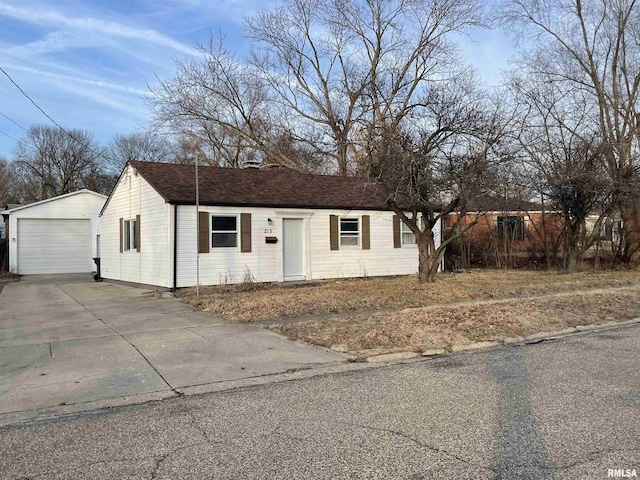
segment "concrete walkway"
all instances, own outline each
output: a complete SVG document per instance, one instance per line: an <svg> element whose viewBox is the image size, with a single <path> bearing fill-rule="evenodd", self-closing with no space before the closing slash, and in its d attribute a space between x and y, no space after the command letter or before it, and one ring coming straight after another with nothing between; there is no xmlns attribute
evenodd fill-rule
<svg viewBox="0 0 640 480"><path fill-rule="evenodd" d="M278 374L293 370L345 362L343 356L321 349L293 342L260 327L225 323L221 320L196 311L173 298L154 299L153 291L108 283L94 283L89 275L25 277L21 282L7 285L0 294L0 418L35 415L50 412L68 412L143 401L219 389L219 383Z"/></svg>

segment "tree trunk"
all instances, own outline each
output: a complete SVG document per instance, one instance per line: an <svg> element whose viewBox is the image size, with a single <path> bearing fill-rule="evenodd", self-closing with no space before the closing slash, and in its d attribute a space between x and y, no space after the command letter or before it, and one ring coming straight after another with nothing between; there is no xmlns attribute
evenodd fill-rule
<svg viewBox="0 0 640 480"><path fill-rule="evenodd" d="M567 263L566 272L569 273L574 273L576 268L577 263L580 256L578 250L572 249L569 253Z"/></svg>
<svg viewBox="0 0 640 480"><path fill-rule="evenodd" d="M427 282L432 283L436 281L436 276L440 262L440 252L436 251L432 232L428 231L416 237L418 246L419 260L418 279L420 283Z"/></svg>
<svg viewBox="0 0 640 480"><path fill-rule="evenodd" d="M633 256L640 248L640 215L638 212L639 208L632 205L626 205L620 207L624 231L623 236L624 240L619 251L618 257L620 262L626 264L631 262Z"/></svg>

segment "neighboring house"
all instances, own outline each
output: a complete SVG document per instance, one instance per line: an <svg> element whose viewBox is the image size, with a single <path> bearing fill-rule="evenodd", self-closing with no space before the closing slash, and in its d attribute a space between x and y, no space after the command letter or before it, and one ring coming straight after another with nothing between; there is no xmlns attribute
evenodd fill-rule
<svg viewBox="0 0 640 480"><path fill-rule="evenodd" d="M125 168L101 212L100 231L101 274L105 278L173 288L196 286L198 256L200 285L212 285L247 281L266 282L407 274L417 273L418 253L413 234L405 230L397 217L385 207L384 200L372 185L355 178L304 174L284 169L230 169L214 167L199 167L200 208L197 214L195 203L195 170L193 165L130 162Z"/></svg>
<svg viewBox="0 0 640 480"><path fill-rule="evenodd" d="M92 258L97 256L96 236L98 231L99 213L107 197L92 191L84 189L78 191L26 205L16 207L3 211L9 248L9 269L19 274L89 273L95 270Z"/></svg>
<svg viewBox="0 0 640 480"><path fill-rule="evenodd" d="M562 228L563 223L561 214L546 207L543 214L543 206L529 201L488 196L482 196L473 200L468 206L468 211L461 223L461 228L477 220L476 225L464 236L469 239L479 241L486 241L490 238L494 238L515 243L526 243L530 246L535 247L540 246L543 232L546 228L548 234L556 235ZM456 222L458 215L453 212L445 221L445 230Z"/></svg>
<svg viewBox="0 0 640 480"><path fill-rule="evenodd" d="M516 257L544 252L545 248L553 249L563 227L564 222L561 213L528 201L489 196L480 196L468 204L468 210L459 227L463 228L473 222L478 222L459 239L448 246L446 261L448 269L466 268L472 265L495 265L513 264ZM443 222L445 234L458 218L457 214L453 213Z"/></svg>

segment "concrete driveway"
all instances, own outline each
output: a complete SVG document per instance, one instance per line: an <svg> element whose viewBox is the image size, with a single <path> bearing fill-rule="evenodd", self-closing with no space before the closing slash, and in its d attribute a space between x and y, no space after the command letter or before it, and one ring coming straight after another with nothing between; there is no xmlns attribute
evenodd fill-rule
<svg viewBox="0 0 640 480"><path fill-rule="evenodd" d="M345 362L345 357L328 351L290 341L272 332L250 325L229 324L193 309L173 298L154 298L153 291L108 283L94 283L89 275L73 276L34 276L6 286L0 294L0 418L28 416L50 412L68 412L129 403L218 389L220 383L280 374L288 371Z"/></svg>

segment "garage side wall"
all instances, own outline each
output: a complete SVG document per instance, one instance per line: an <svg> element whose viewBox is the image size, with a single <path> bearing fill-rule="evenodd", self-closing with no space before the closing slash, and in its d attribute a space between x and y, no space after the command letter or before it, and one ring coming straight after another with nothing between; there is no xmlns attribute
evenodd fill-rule
<svg viewBox="0 0 640 480"><path fill-rule="evenodd" d="M91 227L91 258L97 256L97 250L96 237L98 233L100 220L99 213L105 201L104 197L90 193L79 193L13 212L9 215L9 256L10 270L16 272L20 271L18 263L18 252L20 241L18 234L18 225L19 219L86 219L90 221ZM95 271L95 265L92 260L88 259L86 272Z"/></svg>
<svg viewBox="0 0 640 480"><path fill-rule="evenodd" d="M101 273L104 278L171 288L170 243L169 231L170 219L170 206L142 176L134 174L134 169L129 166L122 174L101 217L100 228L100 243ZM132 221L140 215L140 250L131 249L120 253L120 219Z"/></svg>

